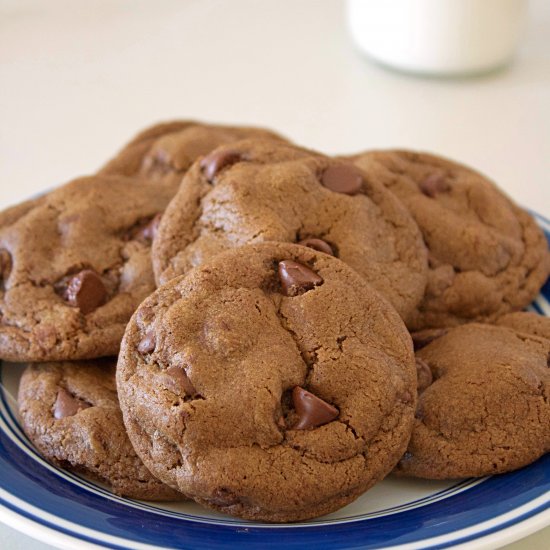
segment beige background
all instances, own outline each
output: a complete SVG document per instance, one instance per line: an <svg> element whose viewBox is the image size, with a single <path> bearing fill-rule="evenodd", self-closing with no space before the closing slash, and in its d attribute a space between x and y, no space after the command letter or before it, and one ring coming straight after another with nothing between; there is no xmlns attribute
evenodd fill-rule
<svg viewBox="0 0 550 550"><path fill-rule="evenodd" d="M299 142L330 153L348 152L375 147L408 147L431 150L467 162L493 177L517 201L550 217L550 3L546 0L532 0L530 24L516 62L505 71L472 80L418 79L387 71L359 56L348 39L344 23L343 2L336 0L231 0L86 0L0 0L0 208L96 168L139 128L158 120L180 117L271 126ZM0 528L3 549L47 548L5 527ZM547 549L550 545L550 528L510 548Z"/></svg>

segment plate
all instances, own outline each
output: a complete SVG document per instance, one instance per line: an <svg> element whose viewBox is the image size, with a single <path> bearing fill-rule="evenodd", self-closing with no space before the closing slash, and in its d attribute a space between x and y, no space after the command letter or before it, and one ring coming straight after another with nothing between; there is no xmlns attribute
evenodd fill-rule
<svg viewBox="0 0 550 550"><path fill-rule="evenodd" d="M514 541L550 524L550 453L528 467L511 473L484 478L448 482L387 478L353 503L333 514L303 523L280 525L252 523L205 511L194 503L160 504L137 501L115 496L100 484L49 465L37 453L21 429L15 400L21 365L0 365L0 520L36 538L63 548L84 548L147 549L172 548L195 549L242 548L303 549L316 545L338 549L388 549L443 548L465 545L469 548L492 548ZM550 279L530 309L550 317ZM536 216L550 243L550 221Z"/></svg>

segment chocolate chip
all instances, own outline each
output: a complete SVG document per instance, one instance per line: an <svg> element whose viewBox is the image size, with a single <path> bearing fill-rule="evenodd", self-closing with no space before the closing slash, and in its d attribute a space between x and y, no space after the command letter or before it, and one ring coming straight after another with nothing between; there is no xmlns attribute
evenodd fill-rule
<svg viewBox="0 0 550 550"><path fill-rule="evenodd" d="M411 335L413 342L415 352L421 349L429 344L433 341L445 335L448 331L448 329L426 329L412 333Z"/></svg>
<svg viewBox="0 0 550 550"><path fill-rule="evenodd" d="M165 372L168 376L167 382L170 390L177 395L193 397L198 395L196 390L182 367L174 365L166 369Z"/></svg>
<svg viewBox="0 0 550 550"><path fill-rule="evenodd" d="M323 279L316 273L307 266L291 260L285 260L278 263L278 273L284 295L289 296L295 296L303 293L323 283Z"/></svg>
<svg viewBox="0 0 550 550"><path fill-rule="evenodd" d="M298 416L298 421L293 428L297 430L303 430L320 426L328 423L337 418L339 414L338 409L311 393L298 386L293 388L292 397L294 407Z"/></svg>
<svg viewBox="0 0 550 550"><path fill-rule="evenodd" d="M237 151L229 149L224 149L222 150L215 150L201 160L200 166L204 173L207 180L212 183L216 175L223 169L242 160L241 154Z"/></svg>
<svg viewBox="0 0 550 550"><path fill-rule="evenodd" d="M152 307L148 306L143 306L145 307L141 307L137 310L136 319L139 325L141 326L150 324L155 318L155 313Z"/></svg>
<svg viewBox="0 0 550 550"><path fill-rule="evenodd" d="M105 303L107 298L107 292L104 284L100 276L94 271L87 269L78 273L70 278L63 293L63 297L71 306L79 308L84 315L86 315Z"/></svg>
<svg viewBox="0 0 550 550"><path fill-rule="evenodd" d="M331 246L325 241L321 239L315 238L307 238L298 242L298 244L311 248L318 251L329 255L334 256L334 252Z"/></svg>
<svg viewBox="0 0 550 550"><path fill-rule="evenodd" d="M7 249L0 248L0 291L5 289L5 284L11 272L12 266L12 259L10 254Z"/></svg>
<svg viewBox="0 0 550 550"><path fill-rule="evenodd" d="M147 243L151 243L155 237L161 220L162 214L158 213L154 217L143 220L134 225L128 232L124 240L136 240Z"/></svg>
<svg viewBox="0 0 550 550"><path fill-rule="evenodd" d="M416 358L417 382L417 389L418 393L422 392L433 383L433 375L429 366L425 361L417 357Z"/></svg>
<svg viewBox="0 0 550 550"><path fill-rule="evenodd" d="M418 185L422 193L427 196L433 198L440 193L446 192L450 190L450 185L442 174L431 174L424 180Z"/></svg>
<svg viewBox="0 0 550 550"><path fill-rule="evenodd" d="M141 233L142 238L150 242L152 242L154 239L158 230L162 216L162 213L157 213L152 219L149 224L144 227Z"/></svg>
<svg viewBox="0 0 550 550"><path fill-rule="evenodd" d="M346 164L332 164L323 173L321 177L321 183L327 188L335 192L351 195L355 195L361 190L363 182L363 178L359 170L352 165Z"/></svg>
<svg viewBox="0 0 550 550"><path fill-rule="evenodd" d="M167 174L175 168L172 165L172 159L169 153L163 149L160 148L145 156L143 160L140 172L147 175L152 176L157 175L161 176Z"/></svg>
<svg viewBox="0 0 550 550"><path fill-rule="evenodd" d="M153 328L148 328L146 331L144 336L138 344L137 348L139 352L143 354L147 353L151 353L155 349L156 343L156 338L155 333Z"/></svg>
<svg viewBox="0 0 550 550"><path fill-rule="evenodd" d="M58 419L73 416L82 410L91 407L90 404L76 397L63 388L59 388L53 412L55 418Z"/></svg>

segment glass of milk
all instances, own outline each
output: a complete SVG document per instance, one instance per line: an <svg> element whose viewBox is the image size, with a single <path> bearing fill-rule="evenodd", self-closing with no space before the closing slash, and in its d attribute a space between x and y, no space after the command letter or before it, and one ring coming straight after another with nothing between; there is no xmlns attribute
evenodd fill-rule
<svg viewBox="0 0 550 550"><path fill-rule="evenodd" d="M528 0L347 0L348 24L354 41L360 50L378 62L400 70L431 75L465 75L487 72L505 65L511 60L521 37L526 19Z"/></svg>

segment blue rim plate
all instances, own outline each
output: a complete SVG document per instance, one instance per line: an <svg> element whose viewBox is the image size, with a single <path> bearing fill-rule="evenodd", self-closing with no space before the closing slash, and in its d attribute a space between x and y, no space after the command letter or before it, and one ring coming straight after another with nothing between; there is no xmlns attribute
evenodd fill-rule
<svg viewBox="0 0 550 550"><path fill-rule="evenodd" d="M204 511L194 503L162 505L130 500L113 495L99 484L53 467L40 458L21 430L14 398L21 367L0 365L0 520L36 538L63 548L87 548L144 549L161 548L212 549L232 547L258 549L266 547L289 550L319 545L336 549L413 548L446 548L466 544L471 548L492 548L514 541L550 524L550 453L528 467L508 474L447 483L388 478L350 505L336 513L310 522L286 525L275 525L251 523ZM541 314L550 316L550 279L531 308ZM536 215L537 219L550 242L550 221Z"/></svg>

